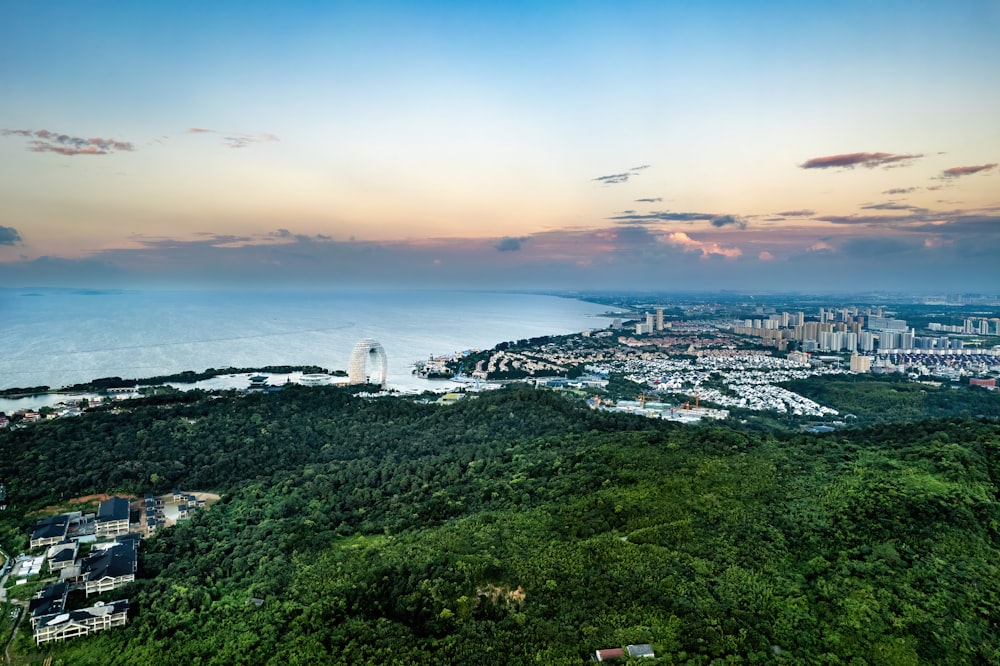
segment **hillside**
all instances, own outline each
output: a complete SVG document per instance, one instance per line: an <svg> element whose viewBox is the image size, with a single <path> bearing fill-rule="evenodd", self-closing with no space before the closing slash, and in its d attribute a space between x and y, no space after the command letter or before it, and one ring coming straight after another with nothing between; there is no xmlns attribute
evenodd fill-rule
<svg viewBox="0 0 1000 666"><path fill-rule="evenodd" d="M513 388L443 408L396 398L367 400L342 389L292 388L276 395L216 398L194 394L178 405L151 400L124 413L97 412L0 434L0 478L7 478L13 502L0 523L4 550L17 552L32 509L89 492L162 492L174 486L217 490L222 502L143 544L141 579L121 595L130 597L137 612L127 626L51 648L55 664L422 664L581 664L599 648L651 642L662 663L862 663L879 664L993 662L1000 660L1000 577L998 569L1000 426L971 420L927 421L821 435L761 435L712 426L683 427L641 418L593 412L552 392ZM30 664L48 655L20 636L14 645Z"/></svg>

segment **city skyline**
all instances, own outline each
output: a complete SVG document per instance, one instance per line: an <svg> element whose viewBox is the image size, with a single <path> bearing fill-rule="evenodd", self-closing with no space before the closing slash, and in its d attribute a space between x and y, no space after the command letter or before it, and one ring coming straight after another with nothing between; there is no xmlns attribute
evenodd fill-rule
<svg viewBox="0 0 1000 666"><path fill-rule="evenodd" d="M0 91L0 286L188 287L221 286L332 286L502 288L994 291L1000 282L1000 43L1000 4L969 1L946 6L928 2L845 3L819 8L791 2L637 3L296 3L85 6L76 3L14 4L0 35Z"/></svg>

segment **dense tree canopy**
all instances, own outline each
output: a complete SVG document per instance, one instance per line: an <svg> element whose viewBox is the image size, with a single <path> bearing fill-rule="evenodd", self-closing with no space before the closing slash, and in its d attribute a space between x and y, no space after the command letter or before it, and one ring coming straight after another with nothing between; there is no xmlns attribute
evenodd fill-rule
<svg viewBox="0 0 1000 666"><path fill-rule="evenodd" d="M143 544L141 579L127 592L137 609L128 626L51 648L55 663L78 664L441 664L580 664L598 648L650 642L663 663L996 663L1000 658L1000 572L998 568L1000 425L971 420L924 421L818 435L753 433L715 426L683 427L636 417L590 411L554 392L514 388L440 407L399 398L366 399L344 389L291 388L279 394L244 396L187 395L181 403L150 399L120 413L104 410L0 435L0 478L8 478L12 502L3 538L26 525L13 519L50 502L96 491L159 492L175 487L221 491L222 502Z"/></svg>

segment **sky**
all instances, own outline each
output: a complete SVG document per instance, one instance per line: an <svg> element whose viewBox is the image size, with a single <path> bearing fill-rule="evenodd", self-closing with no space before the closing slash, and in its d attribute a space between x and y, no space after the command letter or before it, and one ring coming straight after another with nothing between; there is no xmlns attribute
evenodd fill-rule
<svg viewBox="0 0 1000 666"><path fill-rule="evenodd" d="M173 287L397 287L525 289L1000 292L1000 1L731 2L210 2L13 2L6 2L0 35L0 286Z"/></svg>

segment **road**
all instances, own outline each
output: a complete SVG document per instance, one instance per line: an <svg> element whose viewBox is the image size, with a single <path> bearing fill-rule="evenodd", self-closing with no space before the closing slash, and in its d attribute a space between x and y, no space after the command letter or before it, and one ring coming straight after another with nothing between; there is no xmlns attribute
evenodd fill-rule
<svg viewBox="0 0 1000 666"><path fill-rule="evenodd" d="M18 604L15 608L17 615L14 621L14 629L9 640L7 642L4 648L4 664L11 664L11 658L9 650L10 646L16 637L19 627L21 619L24 613L24 608Z"/></svg>

